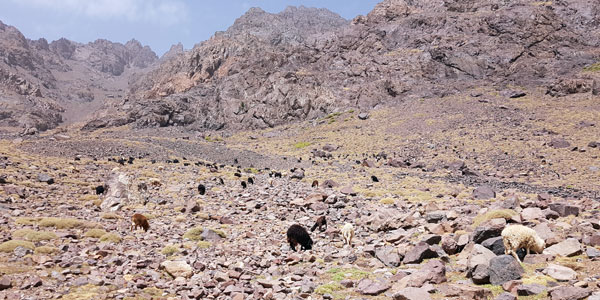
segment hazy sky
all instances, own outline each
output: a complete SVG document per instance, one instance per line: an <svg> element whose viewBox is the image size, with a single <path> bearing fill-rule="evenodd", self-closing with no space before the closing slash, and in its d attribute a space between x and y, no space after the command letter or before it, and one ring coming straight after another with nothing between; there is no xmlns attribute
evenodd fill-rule
<svg viewBox="0 0 600 300"><path fill-rule="evenodd" d="M133 38L150 47L160 56L169 49L171 45L181 42L187 50L195 44L207 39L216 31L227 29L234 21L251 7L260 7L269 12L280 12L288 5L327 8L350 20L360 14L367 14L380 0L222 0L218 1L198 0L0 0L0 21L18 28L29 39L46 38L49 42L63 37L79 42L89 42L99 38L103 38L118 42L125 42Z"/></svg>

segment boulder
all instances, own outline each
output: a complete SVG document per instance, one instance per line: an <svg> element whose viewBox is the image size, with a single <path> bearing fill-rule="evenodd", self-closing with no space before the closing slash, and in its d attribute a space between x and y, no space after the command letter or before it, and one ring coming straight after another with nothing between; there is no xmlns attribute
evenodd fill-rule
<svg viewBox="0 0 600 300"><path fill-rule="evenodd" d="M578 240L573 238L569 238L559 243L547 248L543 252L544 254L557 255L568 257L574 256L578 255L582 253L582 249L581 245Z"/></svg>
<svg viewBox="0 0 600 300"><path fill-rule="evenodd" d="M407 288L403 288L396 292L392 295L392 299L397 300L427 300L431 299L431 298L427 290L422 288L409 287Z"/></svg>
<svg viewBox="0 0 600 300"><path fill-rule="evenodd" d="M484 241L483 241L481 245L490 250L496 255L503 255L505 252L504 244L501 236L497 237L496 237L488 239Z"/></svg>
<svg viewBox="0 0 600 300"><path fill-rule="evenodd" d="M524 271L520 264L510 255L503 255L492 258L490 261L489 269L490 275L490 283L494 285L500 285L507 281L520 279Z"/></svg>
<svg viewBox="0 0 600 300"><path fill-rule="evenodd" d="M367 295L375 296L380 294L384 292L390 288L392 286L387 282L386 282L378 280L373 280L365 278L358 282L357 288L356 289L360 294Z"/></svg>
<svg viewBox="0 0 600 300"><path fill-rule="evenodd" d="M193 275L193 271L191 266L186 263L188 262L182 261L165 261L161 263L161 267L165 269L167 273L176 278L179 277L188 278L192 276Z"/></svg>
<svg viewBox="0 0 600 300"><path fill-rule="evenodd" d="M438 257L438 253L434 250L430 248L430 245L424 242L419 242L410 250L405 254L403 261L404 264L408 264L421 263L425 259L434 258Z"/></svg>
<svg viewBox="0 0 600 300"><path fill-rule="evenodd" d="M102 210L109 210L113 211L118 210L125 204L130 200L130 194L129 189L130 179L126 174L122 173L113 173L110 177L106 184L108 190L106 196L101 205Z"/></svg>
<svg viewBox="0 0 600 300"><path fill-rule="evenodd" d="M550 290L549 296L551 300L579 300L584 299L591 294L591 290L585 288L569 286L562 286Z"/></svg>
<svg viewBox="0 0 600 300"><path fill-rule="evenodd" d="M487 239L499 236L506 225L506 220L503 218L497 218L485 222L475 228L474 233L473 231L471 240L475 243L479 244Z"/></svg>
<svg viewBox="0 0 600 300"><path fill-rule="evenodd" d="M517 294L520 296L531 296L540 294L546 291L548 289L543 285L533 283L535 284L524 284L517 287Z"/></svg>
<svg viewBox="0 0 600 300"><path fill-rule="evenodd" d="M491 199L496 197L496 194L494 190L489 186L484 185L484 186L477 187L473 192L473 197L476 199L480 200L484 200Z"/></svg>
<svg viewBox="0 0 600 300"><path fill-rule="evenodd" d="M558 281L568 281L576 279L577 275L577 272L576 272L570 268L558 265L553 264L550 264L544 269L543 273L557 280Z"/></svg>
<svg viewBox="0 0 600 300"><path fill-rule="evenodd" d="M375 252L375 257L380 260L383 264L389 267L398 267L400 264L402 259L398 252L396 248L391 246L385 246L383 247L377 248Z"/></svg>

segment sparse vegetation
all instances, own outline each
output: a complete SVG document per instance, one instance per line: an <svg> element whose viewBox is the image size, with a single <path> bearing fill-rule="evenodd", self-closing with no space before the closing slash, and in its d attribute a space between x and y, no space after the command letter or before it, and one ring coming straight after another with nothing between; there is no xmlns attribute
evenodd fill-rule
<svg viewBox="0 0 600 300"><path fill-rule="evenodd" d="M13 252L15 248L19 247L19 246L30 249L30 250L34 250L35 246L32 242L19 240L12 240L4 242L0 245L0 252L7 252L5 253Z"/></svg>
<svg viewBox="0 0 600 300"><path fill-rule="evenodd" d="M117 234L113 233L107 233L100 238L100 241L104 242L115 243L115 244L120 242L121 241L121 237Z"/></svg>
<svg viewBox="0 0 600 300"><path fill-rule="evenodd" d="M59 252L59 249L54 247L48 246L39 246L41 247L36 247L34 251L35 254L46 254L46 255L50 254L54 254Z"/></svg>
<svg viewBox="0 0 600 300"><path fill-rule="evenodd" d="M298 149L302 149L307 147L311 145L311 143L309 142L296 142L298 143L294 144L294 148Z"/></svg>
<svg viewBox="0 0 600 300"><path fill-rule="evenodd" d="M167 245L169 246L165 246L161 251L162 254L166 256L171 256L178 253L179 251L179 247L175 245Z"/></svg>
<svg viewBox="0 0 600 300"><path fill-rule="evenodd" d="M190 229L184 234L183 238L188 239L194 241L201 241L202 239L202 233L204 230L204 228L202 227L197 227Z"/></svg>
<svg viewBox="0 0 600 300"><path fill-rule="evenodd" d="M87 231L84 236L86 237L95 238L100 238L107 234L107 233L105 230L101 229L91 229Z"/></svg>
<svg viewBox="0 0 600 300"><path fill-rule="evenodd" d="M40 241L56 239L57 237L55 233L47 231L37 231L29 229L22 229L15 231L13 234L13 238L16 239L24 239L35 243Z"/></svg>
<svg viewBox="0 0 600 300"><path fill-rule="evenodd" d="M507 220L508 220L517 215L517 214L518 213L513 210L509 209L504 209L500 210L492 210L482 215L479 215L473 219L473 226L476 227L486 221L497 218L503 218Z"/></svg>
<svg viewBox="0 0 600 300"><path fill-rule="evenodd" d="M207 249L211 247L212 245L212 243L207 241L200 241L196 244L198 245L196 246L202 249Z"/></svg>

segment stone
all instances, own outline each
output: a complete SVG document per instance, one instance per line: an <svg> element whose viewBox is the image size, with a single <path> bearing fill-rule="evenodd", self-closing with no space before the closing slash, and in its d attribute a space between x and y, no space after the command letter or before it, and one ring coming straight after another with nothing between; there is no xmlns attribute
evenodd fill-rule
<svg viewBox="0 0 600 300"><path fill-rule="evenodd" d="M475 270L478 265L483 265L488 267L492 258L497 257L493 252L481 245L475 244L472 249L467 261L467 265L469 273Z"/></svg>
<svg viewBox="0 0 600 300"><path fill-rule="evenodd" d="M506 225L506 220L502 218L495 218L497 219L492 219L483 223L475 228L474 232L472 233L472 237L471 239L474 243L479 244L487 239L499 236Z"/></svg>
<svg viewBox="0 0 600 300"><path fill-rule="evenodd" d="M101 205L101 208L106 211L107 210L115 211L120 209L122 205L128 202L131 196L130 195L128 187L130 183L130 179L126 174L122 173L113 173L105 185L109 188L107 190L106 196Z"/></svg>
<svg viewBox="0 0 600 300"><path fill-rule="evenodd" d="M193 270L192 268L187 262L183 261L163 261L160 266L165 269L167 273L176 278L179 277L188 278L192 276L193 274Z"/></svg>
<svg viewBox="0 0 600 300"><path fill-rule="evenodd" d="M400 287L422 287L425 283L437 284L441 283L446 282L446 268L444 263L440 260L431 260L426 263L420 269L405 277L400 280Z"/></svg>
<svg viewBox="0 0 600 300"><path fill-rule="evenodd" d="M39 182L43 182L49 184L49 185L54 183L54 180L50 175L46 174L38 174L37 178Z"/></svg>
<svg viewBox="0 0 600 300"><path fill-rule="evenodd" d="M356 193L351 186L347 186L343 188L339 191L343 194L348 195L356 195Z"/></svg>
<svg viewBox="0 0 600 300"><path fill-rule="evenodd" d="M358 118L361 120L367 120L369 118L369 114L367 113L360 113L359 115L358 113Z"/></svg>
<svg viewBox="0 0 600 300"><path fill-rule="evenodd" d="M497 296L494 300L517 300L517 297L512 294L507 292L503 292L503 293Z"/></svg>
<svg viewBox="0 0 600 300"><path fill-rule="evenodd" d="M427 300L431 299L431 298L427 290L422 288L409 287L407 288L403 288L396 292L392 295L392 299L397 300Z"/></svg>
<svg viewBox="0 0 600 300"><path fill-rule="evenodd" d="M444 287L440 287L440 291L446 298L472 300L486 299L490 299L493 295L491 290L485 288L463 284L449 284Z"/></svg>
<svg viewBox="0 0 600 300"><path fill-rule="evenodd" d="M294 179L298 179L300 180L304 178L305 176L305 171L302 169L297 169L292 173L291 178Z"/></svg>
<svg viewBox="0 0 600 300"><path fill-rule="evenodd" d="M546 287L540 284L536 284L535 283L531 284L524 284L517 287L517 294L520 296L531 296L540 294L546 291L547 289Z"/></svg>
<svg viewBox="0 0 600 300"><path fill-rule="evenodd" d="M204 228L204 229L201 235L203 240L205 241L209 241L213 242L222 240L223 239L215 230L208 228Z"/></svg>
<svg viewBox="0 0 600 300"><path fill-rule="evenodd" d="M545 215L540 208L536 207L527 207L520 213L521 217L524 221L539 220L544 219Z"/></svg>
<svg viewBox="0 0 600 300"><path fill-rule="evenodd" d="M558 281L567 281L576 279L577 275L577 272L576 272L570 268L558 265L553 264L550 264L544 269L543 273L557 280Z"/></svg>
<svg viewBox="0 0 600 300"><path fill-rule="evenodd" d="M577 300L584 299L592 293L589 289L577 287L567 286L562 286L550 290L549 294L551 300Z"/></svg>
<svg viewBox="0 0 600 300"><path fill-rule="evenodd" d="M559 243L549 247L544 250L543 254L557 255L565 257L570 257L578 255L582 253L582 249L581 245L578 240L573 238L569 238Z"/></svg>
<svg viewBox="0 0 600 300"><path fill-rule="evenodd" d="M29 254L31 254L34 252L30 249L22 246L18 246L13 250L13 254L17 257L24 257Z"/></svg>
<svg viewBox="0 0 600 300"><path fill-rule="evenodd" d="M480 200L484 200L491 199L496 197L496 194L494 190L489 186L483 185L485 186L480 186L476 188L473 192L473 197L476 199Z"/></svg>
<svg viewBox="0 0 600 300"><path fill-rule="evenodd" d="M261 278L262 279L258 279L257 282L259 284L265 288L272 288L279 285L278 281Z"/></svg>
<svg viewBox="0 0 600 300"><path fill-rule="evenodd" d="M556 238L556 236L553 231L552 231L548 225L548 223L541 223L532 228L543 240L546 240Z"/></svg>
<svg viewBox="0 0 600 300"><path fill-rule="evenodd" d="M430 245L424 242L419 242L410 250L405 254L403 261L404 264L421 263L425 259L434 258L438 257L438 253L430 248Z"/></svg>
<svg viewBox="0 0 600 300"><path fill-rule="evenodd" d="M600 257L600 250L591 247L587 247L586 252L586 256L587 254L588 258L594 259L595 258Z"/></svg>
<svg viewBox="0 0 600 300"><path fill-rule="evenodd" d="M513 280L503 283L502 286L503 290L511 293L516 294L517 288L518 286L522 285L523 282L520 280Z"/></svg>
<svg viewBox="0 0 600 300"><path fill-rule="evenodd" d="M566 203L558 202L554 203L550 203L548 207L552 210L558 213L561 217L565 217L571 215L578 216L581 209L580 206L574 205L570 205Z"/></svg>
<svg viewBox="0 0 600 300"><path fill-rule="evenodd" d="M427 234L429 235L425 235L422 239L421 242L427 243L429 245L435 245L439 244L441 240L441 236L436 234Z"/></svg>
<svg viewBox="0 0 600 300"><path fill-rule="evenodd" d="M570 143L564 139L562 138L554 138L556 139L552 139L550 143L548 144L549 146L557 149L566 148L570 147Z"/></svg>
<svg viewBox="0 0 600 300"><path fill-rule="evenodd" d="M367 295L375 296L380 294L388 290L391 286L388 282L384 282L377 280L373 280L365 278L365 279L360 280L357 285L356 291L360 293L360 294Z"/></svg>
<svg viewBox="0 0 600 300"><path fill-rule="evenodd" d="M41 286L43 283L40 277L36 276L32 276L28 278L21 287L21 289L27 289Z"/></svg>
<svg viewBox="0 0 600 300"><path fill-rule="evenodd" d="M515 260L513 256L509 255L502 255L492 258L490 261L489 269L490 275L490 283L494 285L500 285L508 281L521 279L521 277L524 271L520 264Z"/></svg>
<svg viewBox="0 0 600 300"><path fill-rule="evenodd" d="M12 283L10 279L6 276L3 276L0 280L0 291L4 290L9 289L12 287Z"/></svg>
<svg viewBox="0 0 600 300"><path fill-rule="evenodd" d="M457 253L458 251L458 247L457 242L452 235L444 235L442 239L442 244L441 246L444 251L449 255L453 255Z"/></svg>
<svg viewBox="0 0 600 300"><path fill-rule="evenodd" d="M391 246L385 246L383 247L377 248L375 252L375 257L380 260L383 264L389 267L398 267L400 264L402 259L398 252L396 248Z"/></svg>
<svg viewBox="0 0 600 300"><path fill-rule="evenodd" d="M474 284L488 284L489 282L489 269L488 265L480 264L475 267L475 269L471 271L471 278Z"/></svg>
<svg viewBox="0 0 600 300"><path fill-rule="evenodd" d="M482 242L481 245L490 250L496 255L503 255L505 252L504 244L502 240L502 237L498 236L500 237L496 237L488 239Z"/></svg>

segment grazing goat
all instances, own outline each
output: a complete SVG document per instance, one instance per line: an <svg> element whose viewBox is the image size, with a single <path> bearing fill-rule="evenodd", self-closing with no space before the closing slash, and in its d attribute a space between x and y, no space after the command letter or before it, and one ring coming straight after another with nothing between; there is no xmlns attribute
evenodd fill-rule
<svg viewBox="0 0 600 300"><path fill-rule="evenodd" d="M322 232L326 230L327 228L327 224L326 217L324 216L320 216L316 221L316 222L311 229L311 232L315 232L314 231L317 227Z"/></svg>
<svg viewBox="0 0 600 300"><path fill-rule="evenodd" d="M349 223L345 223L341 230L342 236L344 240L344 243L350 246L352 246L352 239L354 236L354 229L353 225Z"/></svg>
<svg viewBox="0 0 600 300"><path fill-rule="evenodd" d="M106 189L103 185L102 185L95 187L96 195L100 195L105 193Z"/></svg>
<svg viewBox="0 0 600 300"><path fill-rule="evenodd" d="M521 248L525 248L527 252L527 256L531 249L538 253L542 253L545 247L545 241L539 237L537 233L532 229L522 225L510 225L505 227L501 233L502 238L505 250L505 254L512 254L518 262L521 262L516 253L517 250Z"/></svg>
<svg viewBox="0 0 600 300"><path fill-rule="evenodd" d="M206 192L206 188L203 184L199 184L198 187L198 191L200 195L204 195Z"/></svg>
<svg viewBox="0 0 600 300"><path fill-rule="evenodd" d="M313 189L314 188L318 188L319 184L320 183L316 180L314 180L312 184Z"/></svg>
<svg viewBox="0 0 600 300"><path fill-rule="evenodd" d="M250 176L247 180L249 184L254 184L254 179L251 177Z"/></svg>
<svg viewBox="0 0 600 300"><path fill-rule="evenodd" d="M313 242L308 233L301 225L295 224L290 226L287 232L287 240L290 244L290 248L294 251L296 251L296 247L299 243L301 246L301 250L311 250L312 248Z"/></svg>
<svg viewBox="0 0 600 300"><path fill-rule="evenodd" d="M133 231L138 229L138 227L142 228L143 230L147 232L150 227L148 220L144 215L138 214L134 214L132 217L132 223L130 228L132 232Z"/></svg>

